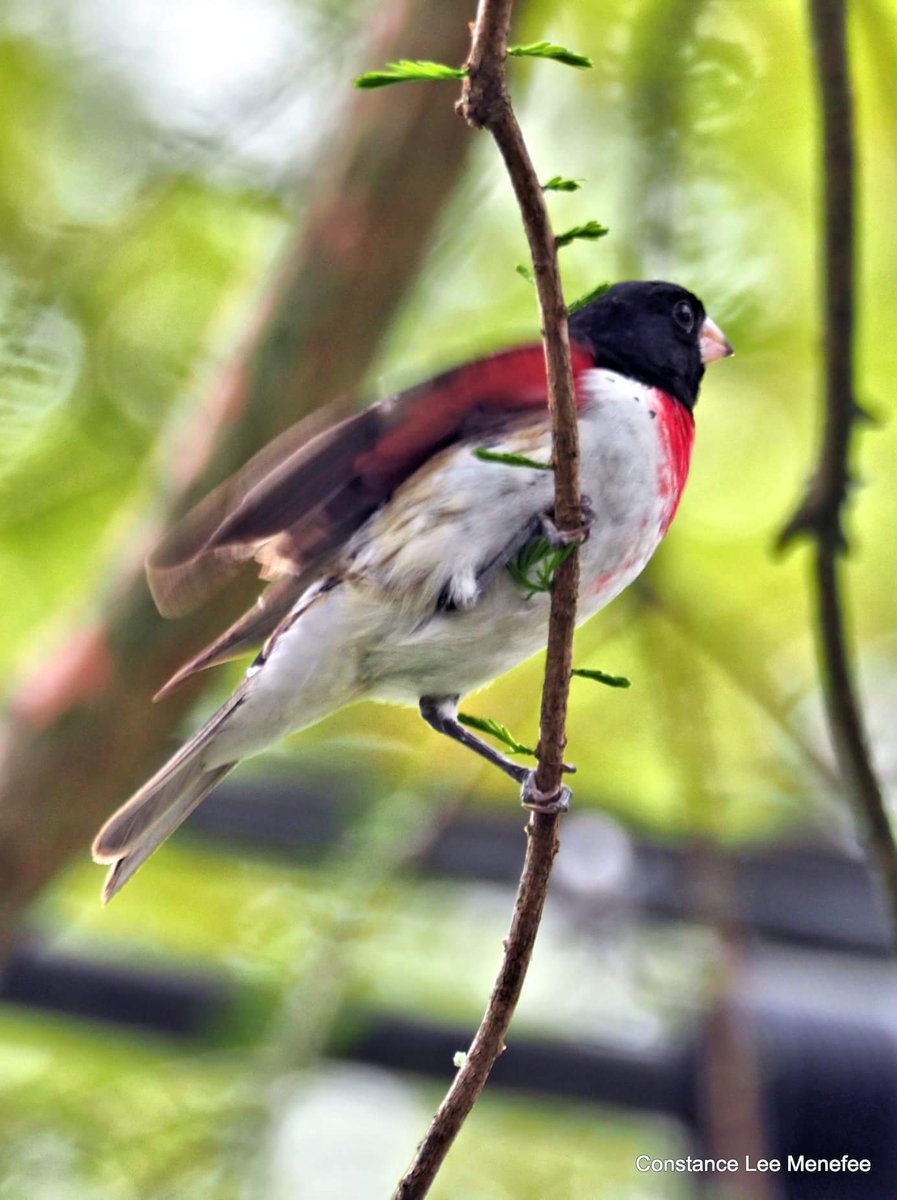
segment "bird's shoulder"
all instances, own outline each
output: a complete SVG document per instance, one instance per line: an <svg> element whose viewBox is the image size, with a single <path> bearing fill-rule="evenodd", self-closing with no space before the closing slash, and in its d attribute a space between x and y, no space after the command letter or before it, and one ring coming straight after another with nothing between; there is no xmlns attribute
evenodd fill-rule
<svg viewBox="0 0 897 1200"><path fill-rule="evenodd" d="M405 485L435 477L455 447L520 435L526 443L527 417L535 417L544 429L548 389L542 344L524 344L457 366L418 385L360 411L348 413L345 405L329 407L295 426L255 456L173 528L148 559L147 574L153 595L163 615L179 615L195 608L254 559L264 578L276 581L259 605L193 660L177 679L243 651L264 638L305 588L334 568L360 529ZM593 361L588 351L574 345L572 358L578 375Z"/></svg>
<svg viewBox="0 0 897 1200"><path fill-rule="evenodd" d="M159 609L167 616L192 610L251 559L257 560L266 579L289 575L315 579L364 522L402 485L447 448L474 437L486 438L514 426L521 414L545 412L547 389L542 345L524 345L458 366L389 399L347 416L345 406L329 409L292 428L258 454L181 521L151 554L147 566L150 586ZM588 363L587 353L576 348L573 355L579 371Z"/></svg>

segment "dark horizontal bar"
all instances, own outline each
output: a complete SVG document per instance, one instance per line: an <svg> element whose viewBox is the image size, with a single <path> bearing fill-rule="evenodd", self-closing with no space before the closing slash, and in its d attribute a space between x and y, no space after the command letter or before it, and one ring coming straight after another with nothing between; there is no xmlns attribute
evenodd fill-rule
<svg viewBox="0 0 897 1200"><path fill-rule="evenodd" d="M721 856L731 872L739 921L748 929L769 938L812 947L881 956L891 953L886 911L866 861L838 854L823 846L742 851ZM308 790L269 784L251 786L239 781L224 785L190 818L189 829L206 837L278 855L315 856L331 847L358 811L358 804L325 782ZM512 804L507 814L465 813L449 821L418 862L419 869L457 878L512 883L518 879L523 850L520 813ZM681 918L694 917L691 850L685 845L632 838L637 901L645 911L658 917Z"/></svg>
<svg viewBox="0 0 897 1200"><path fill-rule="evenodd" d="M685 1047L654 1055L625 1052L613 1045L516 1037L511 1036L508 1050L497 1059L489 1084L507 1090L669 1114L690 1121L694 1112L694 1066L692 1049ZM387 1015L364 1018L362 1014L353 1024L362 1029L358 1037L336 1056L441 1080L447 1087L454 1074L453 1056L469 1044L472 1031Z"/></svg>
<svg viewBox="0 0 897 1200"><path fill-rule="evenodd" d="M180 1038L207 1037L234 997L234 990L221 974L177 971L160 965L149 968L125 966L49 951L35 944L19 946L0 969L0 1001L86 1019Z"/></svg>
<svg viewBox="0 0 897 1200"><path fill-rule="evenodd" d="M847 1154L873 1162L871 1174L840 1177L834 1180L799 1173L783 1176L782 1200L889 1200L897 1194L897 1042L894 1030L861 1016L827 1016L792 1005L788 1010L752 1004L742 1012L759 1053L758 1068L768 1152L784 1160L792 1153L827 1159ZM679 1041L668 1042L655 1052L634 1053L609 1043L510 1036L508 1050L499 1058L491 1078L490 1088L674 1117L690 1129L699 1154L715 1144L705 1124L706 1107L701 1101L708 1028L706 1016L698 1016ZM34 946L22 948L0 976L0 1000L177 1037L207 1037L216 1030L235 996L222 976L129 968L57 955ZM468 1045L473 1028L450 1027L388 1014L354 1011L340 1025L339 1040L328 1055L426 1077L445 1086L452 1079L454 1054Z"/></svg>

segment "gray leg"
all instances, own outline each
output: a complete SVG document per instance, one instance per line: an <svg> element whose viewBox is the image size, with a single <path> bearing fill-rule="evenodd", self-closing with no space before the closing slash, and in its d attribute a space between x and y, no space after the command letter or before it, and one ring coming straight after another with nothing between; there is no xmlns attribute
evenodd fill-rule
<svg viewBox="0 0 897 1200"><path fill-rule="evenodd" d="M507 758L460 723L457 718L459 696L425 696L420 699L419 706L422 717L434 730L451 738L483 757L517 782L523 786L531 773L529 769Z"/></svg>
<svg viewBox="0 0 897 1200"><path fill-rule="evenodd" d="M572 790L564 784L558 794L545 797L535 786L535 771L513 762L465 727L457 720L458 696L424 696L418 701L422 717L434 730L451 738L473 751L494 765L521 785L521 798L523 805L536 811L552 813L568 811L572 796Z"/></svg>

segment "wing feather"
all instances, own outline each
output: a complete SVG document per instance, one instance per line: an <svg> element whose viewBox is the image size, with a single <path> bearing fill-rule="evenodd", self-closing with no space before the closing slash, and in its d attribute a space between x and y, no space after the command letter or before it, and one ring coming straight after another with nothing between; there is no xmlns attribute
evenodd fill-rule
<svg viewBox="0 0 897 1200"><path fill-rule="evenodd" d="M320 482L321 470L315 470L316 458L334 442L358 437L354 430L346 434L345 427L365 418L365 413L349 415L346 405L331 405L294 425L256 454L243 467L201 501L166 536L147 558L148 583L159 611L166 616L179 616L195 609L235 575L242 563L251 560L264 535L258 533L241 540L222 538L220 530L237 512L246 512L247 498L251 495L262 527L274 524L266 511L266 484L278 485L279 473L288 463L297 479L305 476L304 465L309 464L309 477Z"/></svg>
<svg viewBox="0 0 897 1200"><path fill-rule="evenodd" d="M437 452L465 438L483 436L501 429L510 418L546 406L547 386L542 346L518 347L456 368L390 399L348 416L345 406L325 409L287 430L191 511L154 550L147 562L148 581L159 611L166 616L182 615L201 604L250 560L259 561L264 579L284 580L263 594L260 603L186 665L159 692L164 695L195 672L241 653L264 639L309 583L329 569L353 534L395 490ZM593 355L582 347L573 346L575 374L592 365Z"/></svg>
<svg viewBox="0 0 897 1200"><path fill-rule="evenodd" d="M244 614L225 631L179 669L152 698L158 701L174 692L188 679L201 671L234 659L255 649L271 635L305 590L311 581L307 576L281 578L269 586L260 595L255 605Z"/></svg>

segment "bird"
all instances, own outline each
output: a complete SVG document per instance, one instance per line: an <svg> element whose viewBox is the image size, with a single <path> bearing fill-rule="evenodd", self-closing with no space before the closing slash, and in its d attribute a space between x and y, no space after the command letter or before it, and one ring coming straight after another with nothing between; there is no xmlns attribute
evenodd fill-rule
<svg viewBox="0 0 897 1200"><path fill-rule="evenodd" d="M267 585L253 608L178 671L156 696L159 700L198 672L262 646L231 697L100 829L92 846L94 861L110 866L102 898L108 902L239 761L351 704L367 699L416 705L428 725L484 757L521 786L523 804L541 811L561 811L571 794L540 795L533 772L501 754L459 721L459 700L545 648L552 576L545 568L572 539L555 528L551 432L543 347L522 344L461 365L404 392L354 412L333 405L290 428L205 499L166 535L147 560L148 584L161 615L178 616L198 606L253 559ZM617 283L569 316L569 332L577 405L586 527L572 537L581 543L577 622L585 621L619 595L644 569L673 521L688 474L694 437L694 410L706 364L734 353L728 340L692 291L662 280Z"/></svg>

